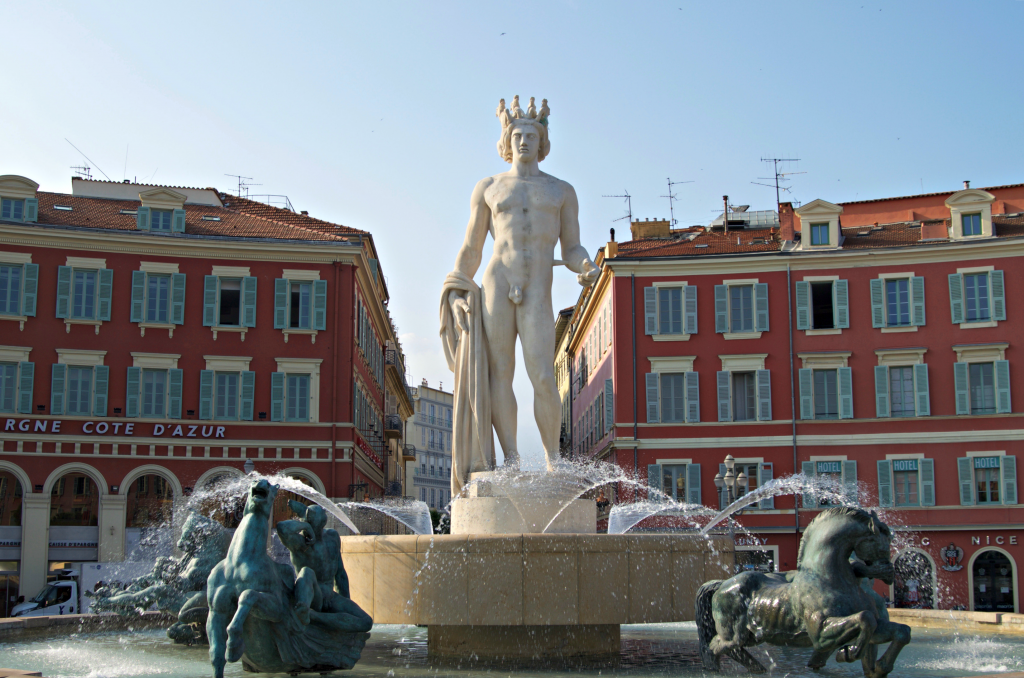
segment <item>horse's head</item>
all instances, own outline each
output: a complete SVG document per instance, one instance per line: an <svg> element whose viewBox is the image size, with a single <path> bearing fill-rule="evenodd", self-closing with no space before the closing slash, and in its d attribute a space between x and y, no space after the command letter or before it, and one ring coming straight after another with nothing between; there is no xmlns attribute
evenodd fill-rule
<svg viewBox="0 0 1024 678"><path fill-rule="evenodd" d="M871 511L867 516L865 533L857 539L854 545L854 552L868 567L890 563L892 533L889 527L879 519L875 512ZM893 583L890 577L881 577L888 585Z"/></svg>
<svg viewBox="0 0 1024 678"><path fill-rule="evenodd" d="M186 553L193 554L214 534L222 527L213 520L192 510L188 515L184 523L181 535L177 545L178 549Z"/></svg>
<svg viewBox="0 0 1024 678"><path fill-rule="evenodd" d="M265 479L262 479L251 485L245 508L245 514L257 513L269 516L272 512L273 505L279 486L272 484Z"/></svg>

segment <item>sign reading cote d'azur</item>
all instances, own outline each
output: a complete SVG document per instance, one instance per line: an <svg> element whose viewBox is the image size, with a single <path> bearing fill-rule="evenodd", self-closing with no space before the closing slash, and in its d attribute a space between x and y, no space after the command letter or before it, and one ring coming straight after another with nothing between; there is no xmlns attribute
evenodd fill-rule
<svg viewBox="0 0 1024 678"><path fill-rule="evenodd" d="M86 421L77 421L65 422L61 420L29 419L17 419L9 418L4 421L3 432L10 432L62 434L106 435L196 438L226 438L226 426L219 426L195 424L170 424L126 422ZM79 430L72 430L77 426Z"/></svg>

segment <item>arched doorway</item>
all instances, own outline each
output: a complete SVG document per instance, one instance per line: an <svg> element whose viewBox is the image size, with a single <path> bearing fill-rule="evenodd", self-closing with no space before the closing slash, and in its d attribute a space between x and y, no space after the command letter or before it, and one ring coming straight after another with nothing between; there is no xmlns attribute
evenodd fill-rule
<svg viewBox="0 0 1024 678"><path fill-rule="evenodd" d="M159 474L151 473L139 476L132 481L126 492L125 554L127 560L152 560L160 556L171 556L173 548L173 535L172 520L174 496L174 490L168 479Z"/></svg>
<svg viewBox="0 0 1024 678"><path fill-rule="evenodd" d="M18 597L21 550L22 534L21 530L23 489L19 480L12 472L0 471L0 617L8 617Z"/></svg>
<svg viewBox="0 0 1024 678"><path fill-rule="evenodd" d="M295 501L307 506L314 503L313 501L287 490L281 489L276 495L271 525L275 525L281 521L295 518L295 514L289 506L289 501ZM276 531L272 529L271 534L271 555L276 562L286 563L290 561L289 553L280 540ZM313 487L313 482L309 479L300 474L286 472L285 475L308 486Z"/></svg>
<svg viewBox="0 0 1024 678"><path fill-rule="evenodd" d="M933 609L935 596L934 585L934 567L930 559L920 551L906 551L898 556L894 562L895 572L895 578L893 590L895 608Z"/></svg>
<svg viewBox="0 0 1024 678"><path fill-rule="evenodd" d="M49 552L50 570L59 569L64 563L74 561L96 561L98 556L98 535L99 489L95 481L88 475L82 472L68 472L56 479L51 486L50 497L50 511Z"/></svg>
<svg viewBox="0 0 1024 678"><path fill-rule="evenodd" d="M1014 612L1014 579L1013 564L1005 554L992 548L976 554L972 564L973 595L973 607L974 611Z"/></svg>

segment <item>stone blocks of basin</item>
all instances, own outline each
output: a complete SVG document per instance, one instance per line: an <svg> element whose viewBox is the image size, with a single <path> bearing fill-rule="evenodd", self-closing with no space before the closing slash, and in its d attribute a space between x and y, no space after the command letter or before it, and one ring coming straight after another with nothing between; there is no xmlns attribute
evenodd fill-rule
<svg viewBox="0 0 1024 678"><path fill-rule="evenodd" d="M463 535L560 534L595 534L597 519L596 502L592 499L580 499L568 500L552 488L530 488L528 482L514 487L528 487L521 496L509 497L508 481L496 477L495 472L478 472L469 475L471 482L464 497L456 498L451 506L451 534ZM540 481L553 477L542 474L531 474Z"/></svg>

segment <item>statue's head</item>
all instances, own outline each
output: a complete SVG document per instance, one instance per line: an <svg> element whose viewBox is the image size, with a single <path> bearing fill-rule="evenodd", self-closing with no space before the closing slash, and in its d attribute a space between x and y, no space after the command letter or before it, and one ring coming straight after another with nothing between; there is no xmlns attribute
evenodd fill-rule
<svg viewBox="0 0 1024 678"><path fill-rule="evenodd" d="M530 114L539 117L530 117L519 109L514 113L524 117L514 117L508 114L499 115L502 126L501 136L497 145L499 155L508 163L518 160L527 162L544 160L550 151L550 145L548 133L548 113L545 98L541 113L531 109ZM518 97L515 98L513 107L517 105Z"/></svg>
<svg viewBox="0 0 1024 678"><path fill-rule="evenodd" d="M212 519L202 515L195 511L190 511L183 525L181 535L177 545L178 549L186 553L193 554L210 538L219 531L223 529L221 525Z"/></svg>
<svg viewBox="0 0 1024 678"><path fill-rule="evenodd" d="M300 520L304 520L312 529L316 537L319 538L327 522L327 517L326 512L321 506L314 504L308 506L300 502L291 499L288 503L291 510L298 516Z"/></svg>
<svg viewBox="0 0 1024 678"><path fill-rule="evenodd" d="M305 552L314 546L316 540L313 529L307 522L300 520L287 520L276 523L276 530L283 545L291 552Z"/></svg>
<svg viewBox="0 0 1024 678"><path fill-rule="evenodd" d="M858 557L868 565L889 562L891 551L892 532L888 526L880 520L875 512L871 510L867 515L867 531L855 542L854 551Z"/></svg>
<svg viewBox="0 0 1024 678"><path fill-rule="evenodd" d="M251 485L245 508L245 513L259 513L269 515L272 511L273 504L279 487L270 483L267 479L262 479Z"/></svg>

